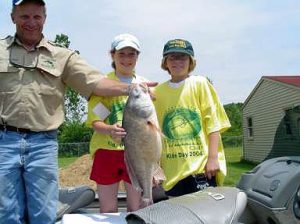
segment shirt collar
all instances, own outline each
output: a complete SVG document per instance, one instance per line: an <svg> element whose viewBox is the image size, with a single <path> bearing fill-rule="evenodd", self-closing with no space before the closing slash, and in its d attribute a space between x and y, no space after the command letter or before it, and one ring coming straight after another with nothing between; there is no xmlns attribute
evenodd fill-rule
<svg viewBox="0 0 300 224"><path fill-rule="evenodd" d="M41 48L44 48L51 52L53 51L52 47L53 46L49 44L47 39L43 36L41 40L37 46L36 47L37 49ZM22 46L22 44L19 40L15 34L14 36L8 39L8 48L9 48L14 44L16 44Z"/></svg>

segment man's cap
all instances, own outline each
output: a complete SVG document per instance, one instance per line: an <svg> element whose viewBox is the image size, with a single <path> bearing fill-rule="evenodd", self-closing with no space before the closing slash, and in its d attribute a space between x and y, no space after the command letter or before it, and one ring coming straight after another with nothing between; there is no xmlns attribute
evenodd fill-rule
<svg viewBox="0 0 300 224"><path fill-rule="evenodd" d="M28 1L26 0L13 0L12 2L14 7L15 6L20 5L22 3ZM42 3L42 5L46 5L45 4L44 0L36 0L34 1Z"/></svg>
<svg viewBox="0 0 300 224"><path fill-rule="evenodd" d="M163 56L165 56L170 53L182 53L187 54L193 57L194 57L194 51L192 46L190 42L186 40L180 39L176 39L172 40L169 40L164 46L163 52Z"/></svg>
<svg viewBox="0 0 300 224"><path fill-rule="evenodd" d="M126 47L131 47L140 52L140 45L138 39L134 36L130 34L126 33L118 35L113 39L113 40L111 44L111 50L119 50Z"/></svg>

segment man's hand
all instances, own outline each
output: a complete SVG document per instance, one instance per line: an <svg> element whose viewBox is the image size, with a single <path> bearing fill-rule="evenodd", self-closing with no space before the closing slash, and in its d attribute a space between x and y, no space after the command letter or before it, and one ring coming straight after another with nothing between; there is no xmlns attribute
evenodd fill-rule
<svg viewBox="0 0 300 224"><path fill-rule="evenodd" d="M155 95L153 89L150 88L153 87L154 87L158 85L158 82L143 82L139 84L142 85L143 87L148 89L149 94L152 100L155 100ZM126 90L126 95L129 95L132 89L137 85L138 85L138 83L132 83L130 84L129 84Z"/></svg>
<svg viewBox="0 0 300 224"><path fill-rule="evenodd" d="M143 82L149 87L154 87L158 85L158 82L152 82L148 81L150 82Z"/></svg>
<svg viewBox="0 0 300 224"><path fill-rule="evenodd" d="M150 96L152 100L155 100L156 99L153 89L150 87L154 87L158 85L158 82L145 82L144 85L145 83L148 87L148 91Z"/></svg>

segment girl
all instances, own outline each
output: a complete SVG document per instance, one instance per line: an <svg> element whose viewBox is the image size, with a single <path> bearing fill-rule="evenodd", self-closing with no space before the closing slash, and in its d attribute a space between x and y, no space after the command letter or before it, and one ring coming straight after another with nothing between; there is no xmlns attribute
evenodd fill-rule
<svg viewBox="0 0 300 224"><path fill-rule="evenodd" d="M104 97L92 96L89 101L88 106L88 117L86 123L95 130L90 143L90 152L94 159L90 179L94 180L97 184L101 213L110 213L118 211L118 202L117 198L120 180L124 180L125 188L127 195L127 212L139 209L141 197L140 193L133 188L130 181L124 161L124 147L121 143L121 138L125 136L126 132L121 126L123 114L123 110L128 96ZM120 34L112 40L110 55L111 53L113 71L106 76L110 79L117 80L121 82L130 83L137 83L146 81L147 80L135 74L135 68L140 50L140 45L138 40L135 36L128 34Z"/></svg>

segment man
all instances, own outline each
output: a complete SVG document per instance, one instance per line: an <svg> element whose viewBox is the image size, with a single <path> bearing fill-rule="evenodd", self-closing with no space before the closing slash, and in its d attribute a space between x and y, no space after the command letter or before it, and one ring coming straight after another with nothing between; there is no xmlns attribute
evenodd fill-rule
<svg viewBox="0 0 300 224"><path fill-rule="evenodd" d="M102 77L96 69L90 66L76 53L56 45L46 40L42 33L46 18L46 8L44 0L13 0L13 7L11 15L12 20L16 27L16 35L0 40L0 196L0 224L10 224L27 222L31 224L51 224L55 222L56 216L56 208L58 196L57 129L62 124L64 117L63 106L65 86L69 86L88 98L92 93L98 95L126 95L130 89L128 85L121 82L116 82Z"/></svg>

